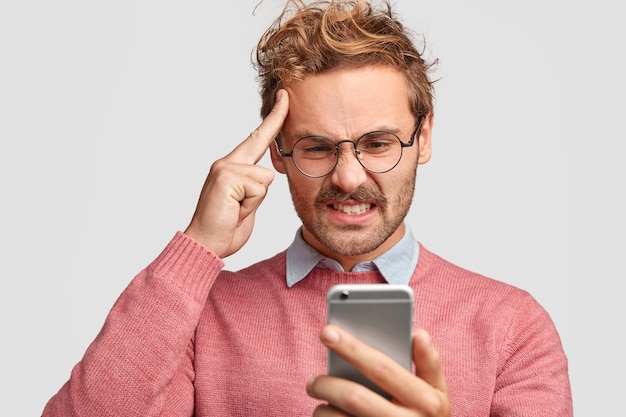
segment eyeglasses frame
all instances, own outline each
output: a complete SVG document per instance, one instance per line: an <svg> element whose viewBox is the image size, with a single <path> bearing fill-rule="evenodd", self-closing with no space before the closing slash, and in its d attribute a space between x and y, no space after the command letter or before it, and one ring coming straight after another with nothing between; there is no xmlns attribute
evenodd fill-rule
<svg viewBox="0 0 626 417"><path fill-rule="evenodd" d="M409 142L405 143L394 133L389 131L381 130L369 132L362 135L355 141L347 139L336 142L334 142L332 138L318 135L311 135L303 137L297 140L293 147L291 152L285 152L278 138L275 138L275 143L278 151L281 157L291 157L293 160L293 152L298 142L304 139L314 137L318 137L328 139L334 143L336 149L335 158L335 162L332 168L326 174L320 175L311 175L304 172L301 169L294 161L294 165L300 173L310 178L321 178L327 176L335 170L339 160L339 145L343 143L352 143L355 152L356 158L360 165L367 171L376 174L381 174L386 173L392 170L398 165L402 158L403 154L402 149L408 147L412 147L415 141L415 137L420 133L424 117L420 117L416 127L412 134L411 134ZM357 144L364 137L376 132L389 133L395 136L399 141L401 145L401 150L400 157L394 165L385 171L373 171L365 166L358 157Z"/></svg>

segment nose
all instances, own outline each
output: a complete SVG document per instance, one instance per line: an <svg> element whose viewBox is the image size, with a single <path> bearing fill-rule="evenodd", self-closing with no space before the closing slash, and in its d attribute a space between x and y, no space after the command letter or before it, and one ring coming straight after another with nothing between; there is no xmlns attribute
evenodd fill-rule
<svg viewBox="0 0 626 417"><path fill-rule="evenodd" d="M347 141L344 143L340 143L338 151L338 160L335 168L331 175L331 182L342 190L347 193L353 192L365 182L367 178L367 174L364 168L358 160L359 156L353 142Z"/></svg>

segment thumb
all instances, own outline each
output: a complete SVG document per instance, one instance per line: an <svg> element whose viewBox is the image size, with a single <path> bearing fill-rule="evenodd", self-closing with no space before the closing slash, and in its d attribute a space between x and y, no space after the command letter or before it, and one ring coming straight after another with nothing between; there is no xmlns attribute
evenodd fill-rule
<svg viewBox="0 0 626 417"><path fill-rule="evenodd" d="M416 375L426 382L434 388L442 392L447 393L447 388L441 362L441 358L439 353L432 344L430 336L424 329L418 329L414 332L413 339L413 358L416 369Z"/></svg>

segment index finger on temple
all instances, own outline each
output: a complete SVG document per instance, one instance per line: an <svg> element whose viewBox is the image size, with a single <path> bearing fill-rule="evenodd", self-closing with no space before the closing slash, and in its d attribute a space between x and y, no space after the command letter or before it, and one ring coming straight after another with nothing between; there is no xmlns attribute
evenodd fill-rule
<svg viewBox="0 0 626 417"><path fill-rule="evenodd" d="M228 159L241 163L255 164L261 159L272 142L276 137L281 129L288 112L289 106L289 100L287 91L281 89L277 92L276 101L271 111L265 118L261 124L241 143L228 155Z"/></svg>

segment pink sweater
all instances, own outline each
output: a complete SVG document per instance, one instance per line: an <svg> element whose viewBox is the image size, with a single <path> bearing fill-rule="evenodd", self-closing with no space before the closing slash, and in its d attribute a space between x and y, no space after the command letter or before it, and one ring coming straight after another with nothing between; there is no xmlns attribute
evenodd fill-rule
<svg viewBox="0 0 626 417"><path fill-rule="evenodd" d="M221 271L224 263L208 250L178 232L159 257L133 280L114 305L101 331L72 371L70 379L47 404L42 416L247 416L310 416L317 402L305 393L305 382L312 376L325 373L327 352L319 340L319 332L325 321L325 294L330 285L349 282L371 283L384 281L377 272L347 273L315 269L305 280L288 289L285 283L285 252L238 272ZM548 315L527 292L456 267L420 246L419 261L410 283L415 293L415 325L427 329L441 354L449 389L453 416L572 416L572 407L566 359L557 333Z"/></svg>

